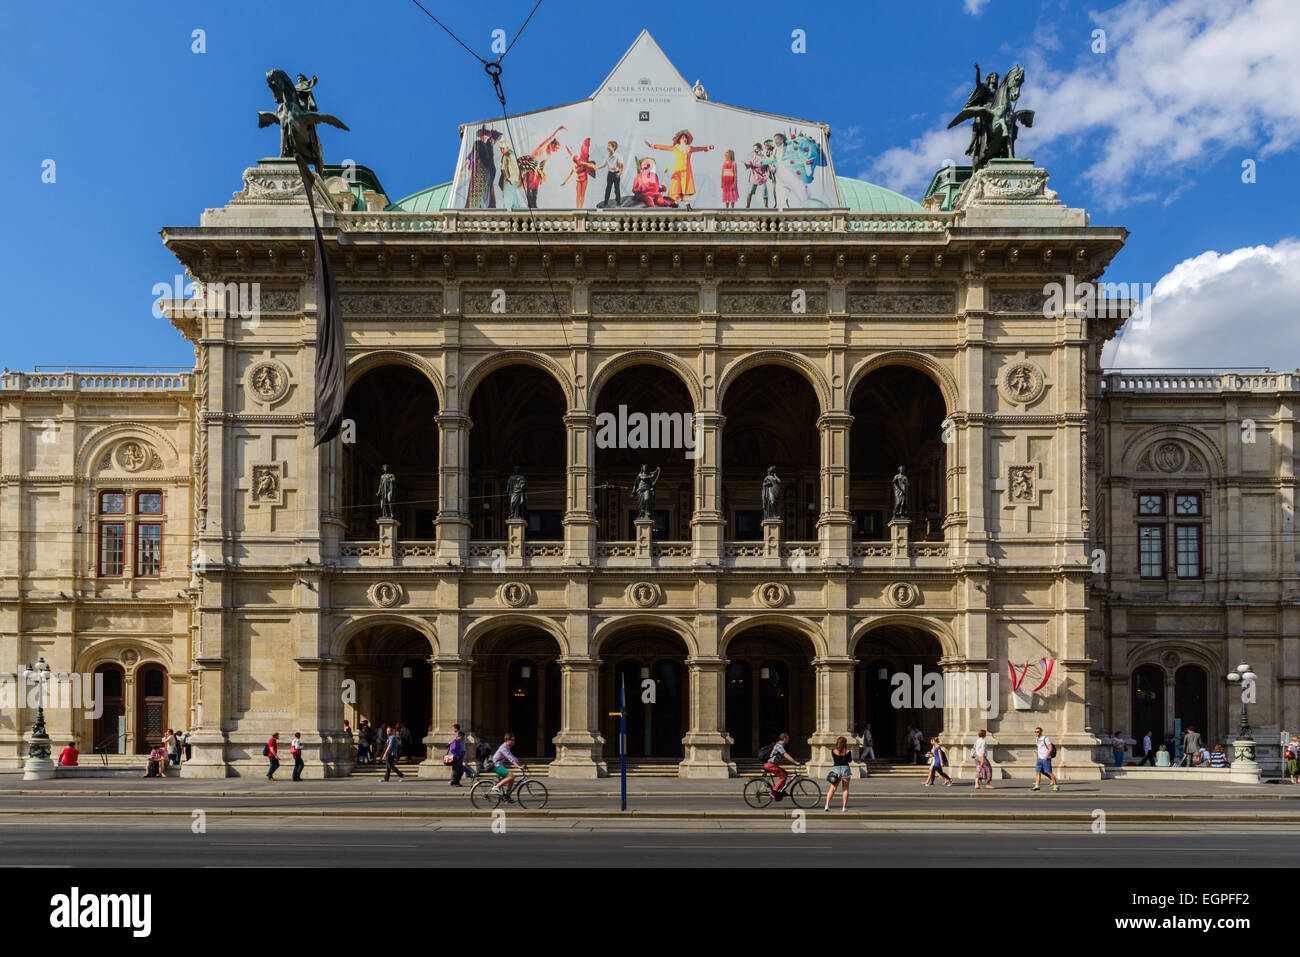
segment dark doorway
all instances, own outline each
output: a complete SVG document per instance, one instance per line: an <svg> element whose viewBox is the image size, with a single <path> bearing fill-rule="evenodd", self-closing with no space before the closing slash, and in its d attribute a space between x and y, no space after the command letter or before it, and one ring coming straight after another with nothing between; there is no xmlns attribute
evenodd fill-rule
<svg viewBox="0 0 1300 957"><path fill-rule="evenodd" d="M148 664L140 667L136 674L137 709L136 754L148 754L152 748L160 744L166 729L164 725L166 710L166 673L164 668L157 664Z"/></svg>
<svg viewBox="0 0 1300 957"><path fill-rule="evenodd" d="M432 670L427 658L409 657L403 661L401 675L401 721L411 732L410 757L423 759L427 752L424 742L432 722Z"/></svg>
<svg viewBox="0 0 1300 957"><path fill-rule="evenodd" d="M732 661L727 665L725 673L725 704L727 733L732 737L731 757L754 757L752 708L753 704L753 685L750 665L743 661Z"/></svg>
<svg viewBox="0 0 1300 957"><path fill-rule="evenodd" d="M118 754L126 752L123 690L124 686L124 673L121 667L109 664L97 666L94 674L102 677L102 710L100 716L94 720L92 734L92 754Z"/></svg>
<svg viewBox="0 0 1300 957"><path fill-rule="evenodd" d="M875 752L878 758L892 757L897 760L911 760L906 736L910 725L919 728L923 735L923 752L927 750L929 737L942 735L944 722L941 693L934 702L926 690L942 684L942 671L939 665L942 648L937 638L920 628L906 625L886 625L869 631L858 643L855 673L855 731L861 731L869 721L872 725Z"/></svg>
<svg viewBox="0 0 1300 957"><path fill-rule="evenodd" d="M1155 666L1143 666L1133 671L1132 686L1132 701L1133 735L1139 742L1139 752L1143 737L1148 731L1152 732L1154 748L1163 742L1165 713L1165 683L1163 670Z"/></svg>
<svg viewBox="0 0 1300 957"><path fill-rule="evenodd" d="M1184 665L1177 670L1174 684L1175 718L1180 719L1183 732L1190 726L1194 727L1200 734L1203 741L1209 741L1208 716L1208 676L1206 670L1196 665Z"/></svg>
<svg viewBox="0 0 1300 957"><path fill-rule="evenodd" d="M626 688L627 724L627 754L634 758L680 758L683 754L682 740L687 718L687 699L684 686L686 652L680 639L666 633L637 632L611 640L601 651L601 711L603 715L618 711L619 688ZM607 717L605 758L618 758L618 717Z"/></svg>
<svg viewBox="0 0 1300 957"><path fill-rule="evenodd" d="M889 661L882 659L873 659L860 674L866 686L865 721L870 723L873 736L873 748L876 758L883 760L892 760L904 757L897 744L901 736L896 725L897 712L890 703L891 690L890 677L894 669Z"/></svg>

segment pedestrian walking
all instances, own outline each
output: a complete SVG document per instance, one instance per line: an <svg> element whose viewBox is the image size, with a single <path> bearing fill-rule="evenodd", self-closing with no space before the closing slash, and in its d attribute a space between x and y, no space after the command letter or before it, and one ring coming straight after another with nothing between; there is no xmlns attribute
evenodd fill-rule
<svg viewBox="0 0 1300 957"><path fill-rule="evenodd" d="M1052 783L1052 792L1059 792L1059 785L1053 772L1051 762L1056 753L1055 745L1044 735L1041 728L1035 728L1036 742L1036 760L1034 784L1031 790L1039 792L1041 776L1044 773L1048 775ZM1150 741L1149 733L1146 740Z"/></svg>
<svg viewBox="0 0 1300 957"><path fill-rule="evenodd" d="M831 752L833 767L828 776L829 789L823 811L829 811L831 802L838 788L842 790L842 804L841 811L846 813L849 796L849 788L852 777L852 770L851 766L852 754L845 736L839 736Z"/></svg>
<svg viewBox="0 0 1300 957"><path fill-rule="evenodd" d="M1122 730L1115 730L1111 743L1115 767L1119 768L1123 766L1124 759L1127 747L1126 743Z"/></svg>
<svg viewBox="0 0 1300 957"><path fill-rule="evenodd" d="M972 755L976 764L976 779L973 789L978 790L983 786L988 790L995 789L991 783L992 773L992 767L988 752L987 731L982 729L978 733L976 740L972 749Z"/></svg>
<svg viewBox="0 0 1300 957"><path fill-rule="evenodd" d="M930 767L925 786L933 786L933 780L936 772L946 781L945 786L952 786L952 780L943 768L949 763L945 750L941 746L937 737L932 737L930 741L931 749L927 756L930 761Z"/></svg>
<svg viewBox="0 0 1300 957"><path fill-rule="evenodd" d="M1284 752L1286 764L1285 770L1292 784L1300 783L1300 735L1293 734Z"/></svg>
<svg viewBox="0 0 1300 957"><path fill-rule="evenodd" d="M187 763L192 760L192 745L191 740L193 733L197 731L198 727L196 726L191 729L186 731L183 739L184 759Z"/></svg>
<svg viewBox="0 0 1300 957"><path fill-rule="evenodd" d="M923 734L918 726L913 726L909 725L910 730L909 733L910 745L913 759L912 763L918 765L922 763L922 754L924 738Z"/></svg>
<svg viewBox="0 0 1300 957"><path fill-rule="evenodd" d="M1201 739L1200 735L1193 726L1189 725L1182 742L1183 752L1180 762L1180 766L1184 764L1190 764L1190 755L1197 753L1201 747Z"/></svg>
<svg viewBox="0 0 1300 957"><path fill-rule="evenodd" d="M1153 732L1148 730L1142 739L1143 753L1143 758L1139 765L1155 765L1156 751L1153 741Z"/></svg>
<svg viewBox="0 0 1300 957"><path fill-rule="evenodd" d="M412 735L409 728L399 721L396 726L399 737L400 745L400 752L408 764L411 762L413 756Z"/></svg>
<svg viewBox="0 0 1300 957"><path fill-rule="evenodd" d="M373 734L372 730L369 726L368 720L363 719L358 729L357 758L357 764L365 764L370 762L371 756L371 739Z"/></svg>
<svg viewBox="0 0 1300 957"><path fill-rule="evenodd" d="M865 725L862 735L863 744L860 756L860 760L863 766L860 772L860 777L866 778L870 776L870 769L868 764L868 760L876 760L876 756L874 750L874 738L870 723Z"/></svg>
<svg viewBox="0 0 1300 957"><path fill-rule="evenodd" d="M465 735L459 724L453 724L453 737L448 746L448 754L451 758L451 775L450 786L462 786L461 779L464 773Z"/></svg>
<svg viewBox="0 0 1300 957"><path fill-rule="evenodd" d="M384 782L388 781L392 773L396 773L399 778L404 778L404 774L396 767L396 762L401 753L401 737L395 728L388 728L383 756L385 767Z"/></svg>
<svg viewBox="0 0 1300 957"><path fill-rule="evenodd" d="M175 731L169 728L164 735L162 744L165 755L165 760L174 764L179 763L179 759Z"/></svg>
<svg viewBox="0 0 1300 957"><path fill-rule="evenodd" d="M303 753L303 747L300 732L295 732L294 737L291 742L291 755L294 763L294 767L292 777L292 781L300 781L302 771L304 766Z"/></svg>
<svg viewBox="0 0 1300 957"><path fill-rule="evenodd" d="M274 780L274 774L278 768L280 763L278 759L278 742L279 732L274 732L264 747L263 755L269 759L269 767L267 775L268 780Z"/></svg>

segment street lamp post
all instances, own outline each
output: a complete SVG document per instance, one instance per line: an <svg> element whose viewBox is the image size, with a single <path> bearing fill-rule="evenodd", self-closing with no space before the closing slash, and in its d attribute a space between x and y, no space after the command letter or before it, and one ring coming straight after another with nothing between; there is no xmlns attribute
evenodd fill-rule
<svg viewBox="0 0 1300 957"><path fill-rule="evenodd" d="M50 669L42 656L35 665L28 665L25 671L25 676L34 673L38 684L38 705L36 721L27 737L28 749L24 764L23 780L40 780L54 778L56 765L51 758L51 742L46 730L43 710L45 681Z"/></svg>
<svg viewBox="0 0 1300 957"><path fill-rule="evenodd" d="M1225 676L1231 688L1241 687L1241 726L1237 739L1233 742L1234 752L1234 769L1258 772L1253 734L1248 721L1247 703L1254 698L1255 684L1257 676L1243 658L1240 664Z"/></svg>

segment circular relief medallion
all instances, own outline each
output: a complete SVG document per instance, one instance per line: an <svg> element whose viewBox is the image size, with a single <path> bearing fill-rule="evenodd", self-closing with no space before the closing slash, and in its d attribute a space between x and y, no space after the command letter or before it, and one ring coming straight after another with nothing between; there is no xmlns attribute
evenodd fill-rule
<svg viewBox="0 0 1300 957"><path fill-rule="evenodd" d="M626 593L627 600L632 604L644 608L652 607L660 603L662 599L662 591L656 583L641 581L628 586Z"/></svg>
<svg viewBox="0 0 1300 957"><path fill-rule="evenodd" d="M131 667L139 660L139 653L133 649L126 649L121 654L121 659L126 666Z"/></svg>
<svg viewBox="0 0 1300 957"><path fill-rule="evenodd" d="M1180 662L1180 658L1177 652L1169 651L1162 656L1161 660L1165 668L1170 671L1176 670Z"/></svg>
<svg viewBox="0 0 1300 957"><path fill-rule="evenodd" d="M521 607L528 603L532 595L530 586L525 583L517 582L507 582L498 587L497 596L500 603L510 607Z"/></svg>
<svg viewBox="0 0 1300 957"><path fill-rule="evenodd" d="M1181 470L1186 463L1186 454L1182 446L1174 442L1165 442L1156 449L1153 457L1155 465L1162 471L1169 473Z"/></svg>
<svg viewBox="0 0 1300 957"><path fill-rule="evenodd" d="M774 608L780 607L788 603L790 599L790 590L785 584L778 582L767 582L758 586L755 593L756 600L767 607Z"/></svg>
<svg viewBox="0 0 1300 957"><path fill-rule="evenodd" d="M896 607L904 608L913 606L919 600L920 594L916 586L906 582L896 582L887 587L886 596L890 603Z"/></svg>
<svg viewBox="0 0 1300 957"><path fill-rule="evenodd" d="M403 597L403 590L401 585L387 581L382 581L371 585L367 593L370 602L377 607L391 607L397 604Z"/></svg>
<svg viewBox="0 0 1300 957"><path fill-rule="evenodd" d="M1020 404L1027 404L1037 401L1042 395L1045 389L1045 375L1037 365L1027 360L1020 360L1011 363L1005 367L999 378L1000 391L1009 401Z"/></svg>
<svg viewBox="0 0 1300 957"><path fill-rule="evenodd" d="M119 467L129 472L137 472L145 468L151 457L150 451L143 443L132 440L121 443L116 450L116 461Z"/></svg>
<svg viewBox="0 0 1300 957"><path fill-rule="evenodd" d="M273 360L266 359L255 362L249 369L246 378L246 390L253 401L263 404L272 404L283 398L287 393L289 385L289 376L287 368L281 363Z"/></svg>

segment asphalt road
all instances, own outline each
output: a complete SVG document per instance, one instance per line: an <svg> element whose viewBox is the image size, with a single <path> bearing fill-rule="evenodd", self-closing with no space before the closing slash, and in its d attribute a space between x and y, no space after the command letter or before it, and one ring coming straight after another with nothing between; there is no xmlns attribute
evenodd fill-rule
<svg viewBox="0 0 1300 957"><path fill-rule="evenodd" d="M1217 830L1113 828L1094 834L1090 826L928 826L923 829L898 829L810 813L803 833L795 833L788 814L751 823L687 822L529 821L522 812L511 812L494 833L492 819L284 819L277 817L206 818L204 833L193 833L190 818L112 818L88 823L70 816L43 820L0 814L0 865L11 867L395 867L594 866L755 867L772 865L873 867L1145 867L1208 868L1293 866L1300 857L1300 828L1242 826Z"/></svg>

